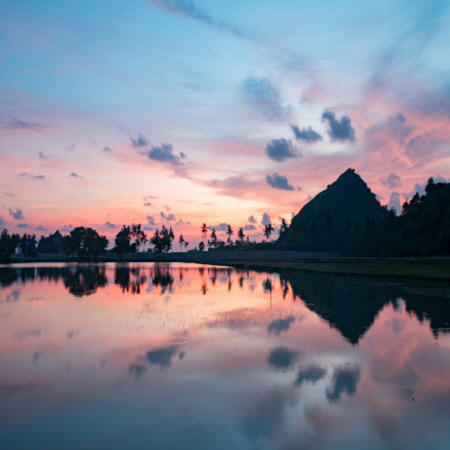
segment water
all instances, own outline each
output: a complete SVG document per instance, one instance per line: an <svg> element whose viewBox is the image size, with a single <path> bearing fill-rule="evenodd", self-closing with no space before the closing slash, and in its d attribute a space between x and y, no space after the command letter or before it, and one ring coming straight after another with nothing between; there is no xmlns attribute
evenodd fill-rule
<svg viewBox="0 0 450 450"><path fill-rule="evenodd" d="M261 273L218 267L181 264L75 265L53 265L0 268L0 448L5 449L211 449L218 450L371 449L449 449L450 433L450 293L447 285L383 282L360 278L293 272Z"/></svg>

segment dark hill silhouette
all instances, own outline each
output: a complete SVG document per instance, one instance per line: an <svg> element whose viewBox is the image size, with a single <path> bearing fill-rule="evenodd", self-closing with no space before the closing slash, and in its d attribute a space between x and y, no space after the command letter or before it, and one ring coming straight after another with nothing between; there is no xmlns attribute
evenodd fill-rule
<svg viewBox="0 0 450 450"><path fill-rule="evenodd" d="M344 254L352 253L368 228L376 226L382 222L389 213L386 208L382 207L374 195L359 175L355 173L354 169L349 168L334 182L305 205L293 219L289 227L280 237L277 242L277 246L284 249L293 249L307 251L339 251Z"/></svg>

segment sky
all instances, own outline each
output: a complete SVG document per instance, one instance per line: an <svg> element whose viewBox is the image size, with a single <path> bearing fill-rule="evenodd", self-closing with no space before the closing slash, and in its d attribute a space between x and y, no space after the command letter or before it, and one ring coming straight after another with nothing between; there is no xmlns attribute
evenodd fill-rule
<svg viewBox="0 0 450 450"><path fill-rule="evenodd" d="M450 182L450 0L307 1L285 0L89 0L1 0L0 11L0 227L13 232L47 235L57 230L68 232L76 226L90 226L112 240L123 224L141 223L149 235L164 224L172 226L177 239L181 232L192 247L200 240L202 222L219 231L219 238L225 236L225 224L243 228L250 239L261 240L263 224L279 225L283 217L287 220L349 167L354 168L383 204L400 211L400 204L422 190L429 177Z"/></svg>

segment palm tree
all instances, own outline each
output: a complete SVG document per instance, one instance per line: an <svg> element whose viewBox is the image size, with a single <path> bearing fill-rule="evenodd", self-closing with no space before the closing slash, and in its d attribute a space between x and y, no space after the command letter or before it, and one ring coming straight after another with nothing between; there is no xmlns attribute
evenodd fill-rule
<svg viewBox="0 0 450 450"><path fill-rule="evenodd" d="M280 236L287 231L288 227L286 220L287 219L282 218L282 221L280 227L279 234Z"/></svg>
<svg viewBox="0 0 450 450"><path fill-rule="evenodd" d="M271 223L264 225L264 229L263 233L265 237L269 240L270 235L274 230L274 229Z"/></svg>
<svg viewBox="0 0 450 450"><path fill-rule="evenodd" d="M205 240L207 238L208 228L206 223L203 223L201 227L202 239Z"/></svg>
<svg viewBox="0 0 450 450"><path fill-rule="evenodd" d="M213 248L217 247L218 242L216 232L214 228L212 228L211 233L211 239L212 240L208 241L208 247L212 247Z"/></svg>
<svg viewBox="0 0 450 450"><path fill-rule="evenodd" d="M228 237L227 239L227 243L231 243L232 242L231 239L232 234L233 236L233 231L231 225L228 224L227 226L227 230L226 233Z"/></svg>
<svg viewBox="0 0 450 450"><path fill-rule="evenodd" d="M180 234L179 240L178 242L180 245L181 252L183 249L183 244L186 242L182 234Z"/></svg>
<svg viewBox="0 0 450 450"><path fill-rule="evenodd" d="M239 227L237 235L239 241L243 242L244 240L244 231L243 227Z"/></svg>

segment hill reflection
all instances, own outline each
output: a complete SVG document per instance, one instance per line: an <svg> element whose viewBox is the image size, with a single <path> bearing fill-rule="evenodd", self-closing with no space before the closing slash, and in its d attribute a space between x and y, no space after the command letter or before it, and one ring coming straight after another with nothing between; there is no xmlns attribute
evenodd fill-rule
<svg viewBox="0 0 450 450"><path fill-rule="evenodd" d="M378 314L385 306L390 304L397 308L399 307L399 299L404 300L406 311L414 315L422 322L428 321L435 337L441 332L450 332L450 294L448 286L444 286L437 283L397 283L390 281L382 281L361 277L292 271L280 272L280 278L290 285L294 298L298 297L304 301L305 305L335 328L352 344L357 344L374 322Z"/></svg>
<svg viewBox="0 0 450 450"><path fill-rule="evenodd" d="M422 322L428 322L436 339L440 333L450 332L450 298L448 286L434 283L398 283L390 281L382 281L360 277L291 271L259 274L253 272L229 268L215 267L174 267L168 264L141 265L118 264L109 266L99 265L73 265L46 267L0 267L0 289L35 282L62 283L71 295L79 298L91 295L109 285L117 286L124 293L137 295L159 289L160 294L168 294L197 285L199 294L207 295L222 285L227 292L245 289L252 291L258 288L263 290L272 305L272 298L292 299L293 303L299 299L312 311L340 332L343 337L353 345L357 345L366 332L370 329L380 311L387 305L392 305L397 308L404 303L405 310L416 317ZM267 331L277 336L287 331L296 318L290 316L275 320L268 325ZM20 294L16 288L13 293L7 295L5 299L18 299Z"/></svg>

